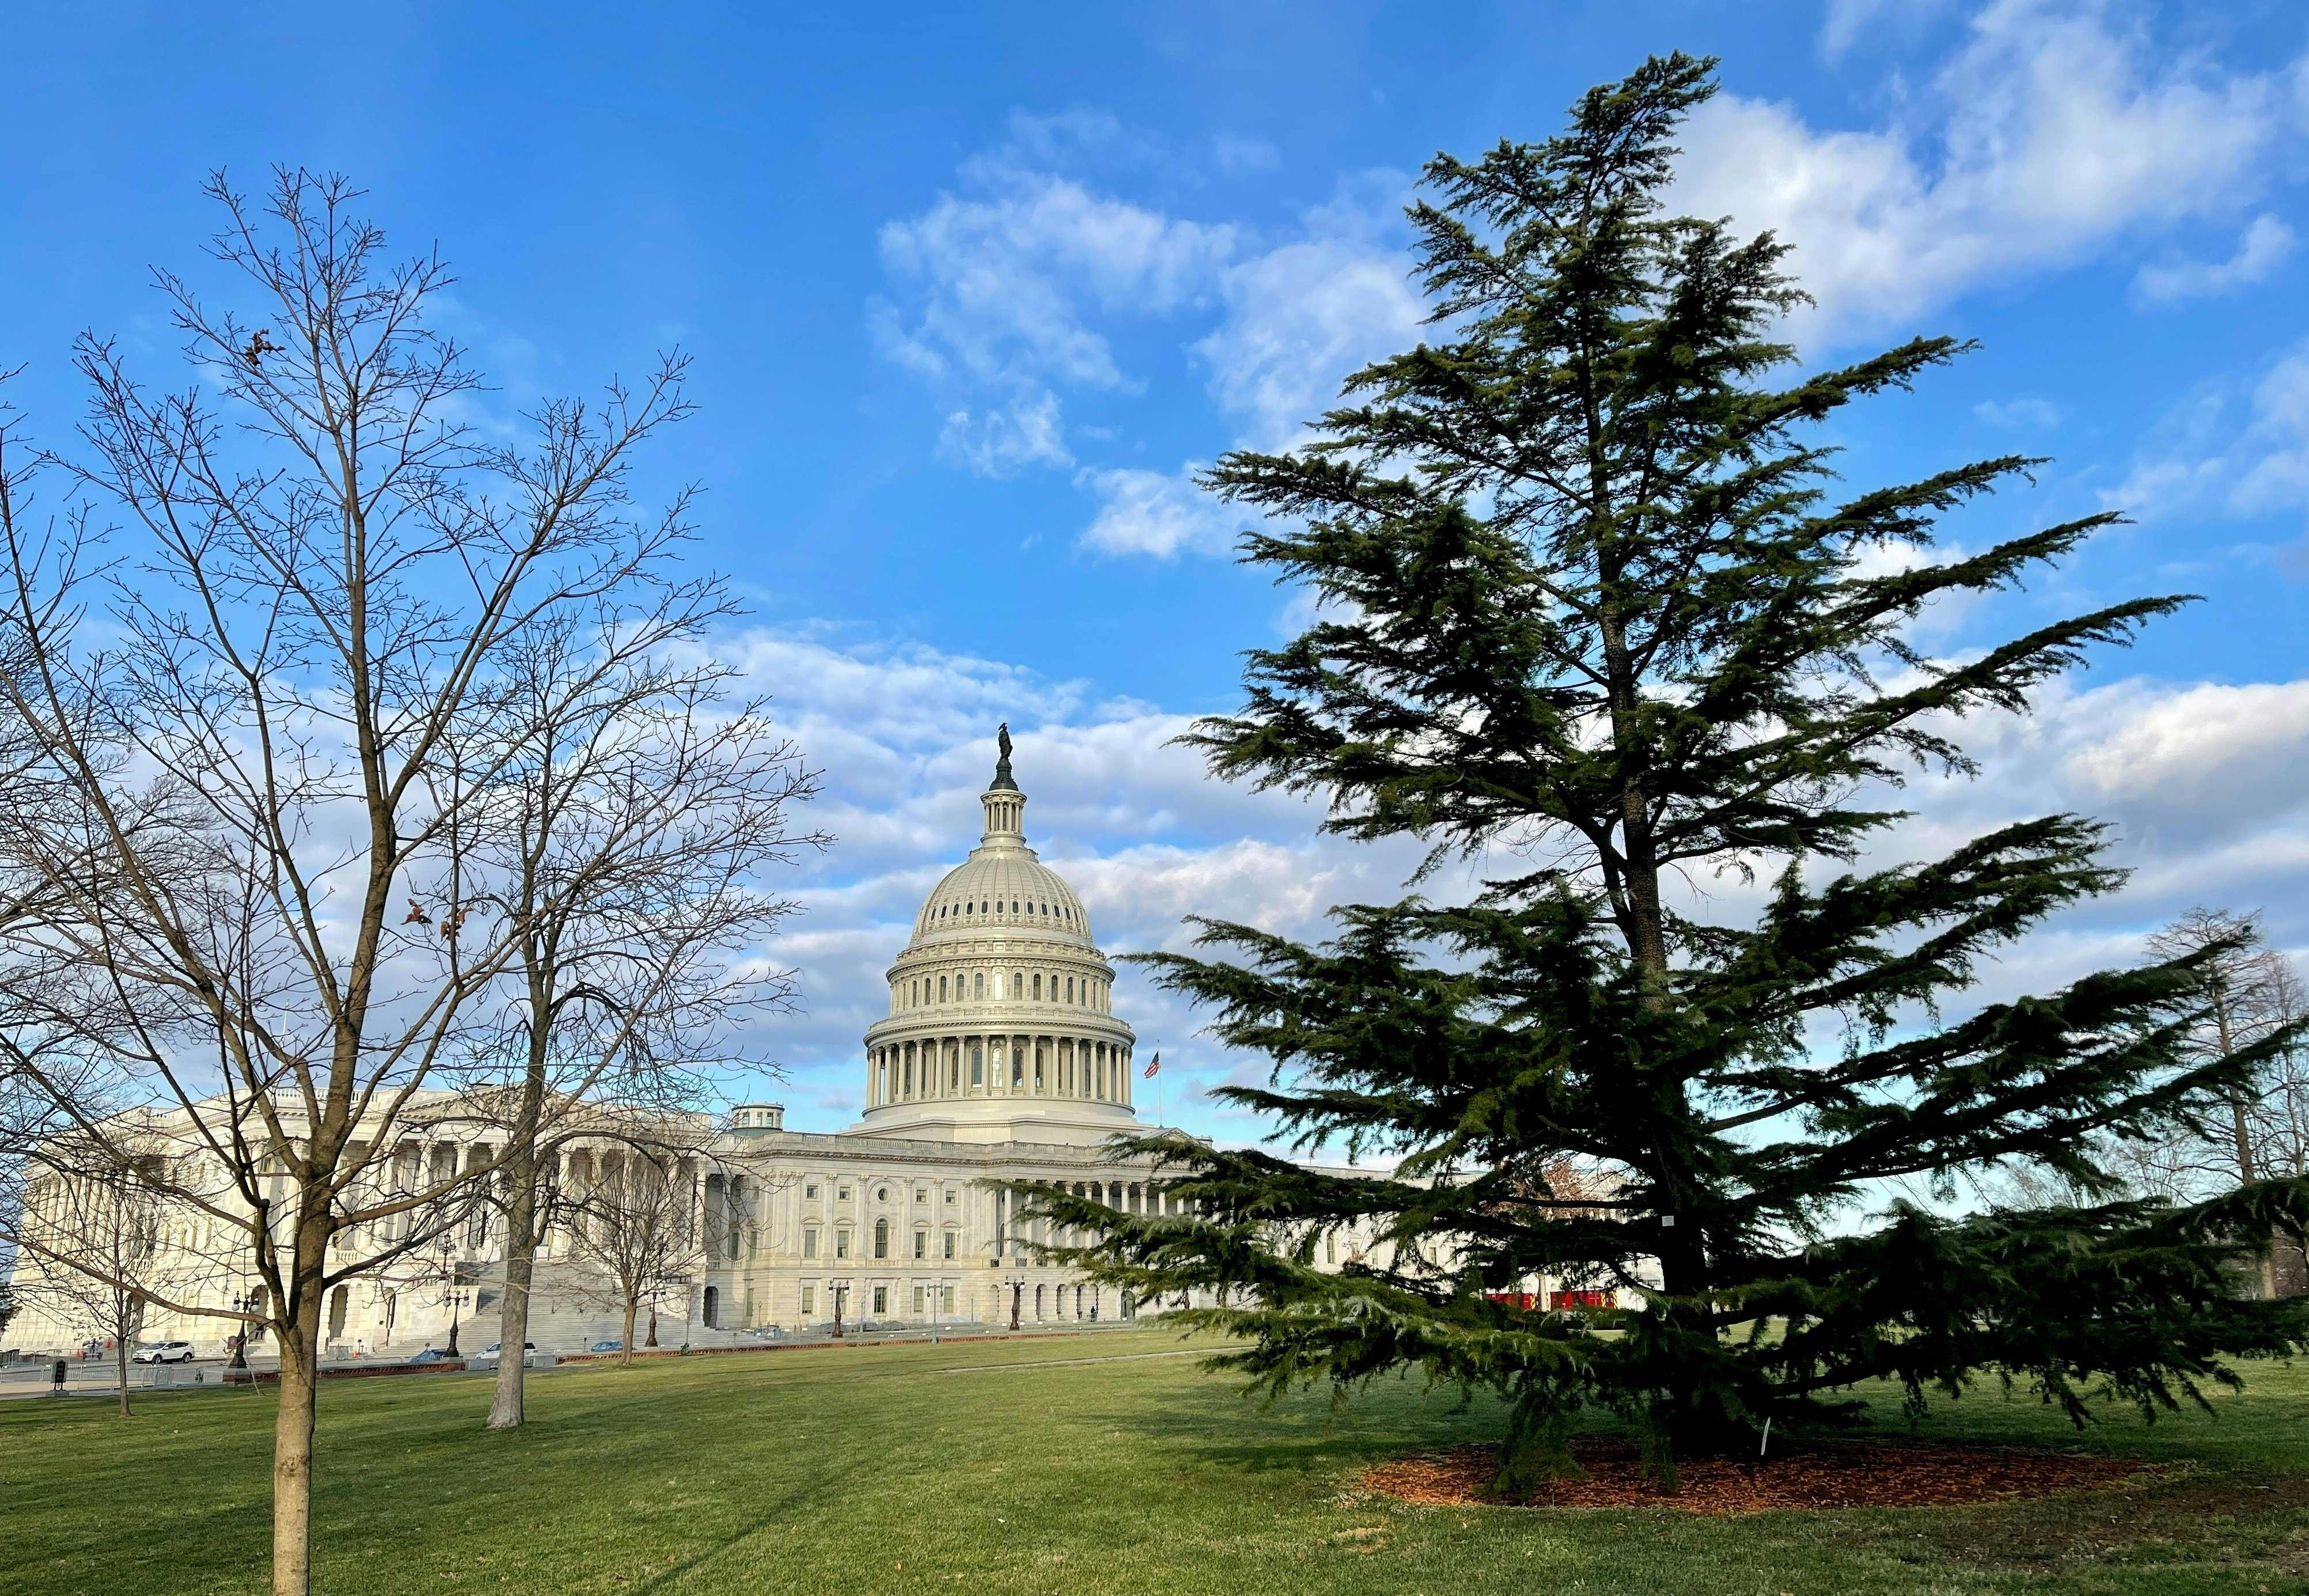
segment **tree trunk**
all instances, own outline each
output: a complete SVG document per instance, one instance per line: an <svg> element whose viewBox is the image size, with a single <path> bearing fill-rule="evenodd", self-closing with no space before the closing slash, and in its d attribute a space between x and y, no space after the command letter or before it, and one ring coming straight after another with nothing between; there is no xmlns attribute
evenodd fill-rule
<svg viewBox="0 0 2309 1596"><path fill-rule="evenodd" d="M2241 1186L2253 1184L2257 1174L2250 1130L2248 1109L2244 1092L2233 1090L2230 1094L2235 1149ZM2226 984L2217 974L2214 982L2214 1013L2222 1057L2227 1058L2235 1051L2235 1040L2232 1032ZM2264 1244L2258 1254L2258 1268L2261 1297L2271 1300L2277 1296L2273 1245Z"/></svg>
<svg viewBox="0 0 2309 1596"><path fill-rule="evenodd" d="M634 1357L634 1334L638 1308L637 1298L628 1295L624 1304L623 1332L620 1344L623 1351L622 1366L630 1367Z"/></svg>
<svg viewBox="0 0 2309 1596"><path fill-rule="evenodd" d="M2253 1152L2247 1104L2242 1092L2232 1092L2230 1100L2235 1154L2240 1172L2240 1185L2251 1185L2258 1175ZM2278 1294L2275 1252L2276 1238L2273 1234L2261 1248L2258 1260L2261 1293L2264 1299L2274 1299Z"/></svg>
<svg viewBox="0 0 2309 1596"><path fill-rule="evenodd" d="M525 1350L534 1262L537 1170L533 1117L524 1113L530 1134L521 1138L506 1167L508 1219L499 1342L501 1350L487 1428L495 1430L518 1427L524 1419Z"/></svg>
<svg viewBox="0 0 2309 1596"><path fill-rule="evenodd" d="M299 1222L284 1318L278 1340L279 1376L273 1468L272 1596L309 1596L311 1583L311 1498L316 1415L317 1370L324 1298L324 1264L328 1235L324 1211L309 1212Z"/></svg>
<svg viewBox="0 0 2309 1596"><path fill-rule="evenodd" d="M650 1304L646 1341L644 1344L653 1348L659 1346L658 1333L658 1304L653 1295Z"/></svg>
<svg viewBox="0 0 2309 1596"><path fill-rule="evenodd" d="M129 1366L128 1338L125 1333L115 1338L117 1393L120 1411L123 1417L131 1416L132 1411L128 1376Z"/></svg>
<svg viewBox="0 0 2309 1596"><path fill-rule="evenodd" d="M494 1430L518 1427L524 1419L526 1342L537 1236L538 1160L536 1138L545 1095L544 1027L532 1026L520 1109L504 1174L509 1199L499 1342L501 1350L487 1428ZM545 1013L543 996L532 979L532 1014Z"/></svg>

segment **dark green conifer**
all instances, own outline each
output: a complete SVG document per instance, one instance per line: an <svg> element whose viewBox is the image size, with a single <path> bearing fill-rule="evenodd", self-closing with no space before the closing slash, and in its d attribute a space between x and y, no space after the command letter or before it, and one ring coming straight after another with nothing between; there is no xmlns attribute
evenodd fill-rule
<svg viewBox="0 0 2309 1596"><path fill-rule="evenodd" d="M1135 1217L1051 1192L1042 1208L1094 1239L1064 1255L1139 1298L1221 1300L1191 1316L1244 1341L1229 1361L1268 1389L1414 1368L1511 1400L1504 1488L1564 1462L1561 1442L1583 1406L1624 1415L1671 1478L1676 1455L1755 1442L1760 1426L1849 1418L1855 1383L1889 1376L1917 1400L1987 1376L2026 1384L2081 1420L2097 1395L2158 1410L2235 1378L2225 1358L2281 1350L2305 1333L2300 1305L2246 1300L2234 1287L2235 1240L2309 1222L2309 1182L2263 1181L2192 1208L2128 1201L2091 1157L2094 1143L2203 1111L2269 1048L2192 1064L2178 1046L2202 993L2189 960L2094 974L2049 996L1966 1009L1977 964L2054 912L2118 884L2096 822L2063 814L1995 829L1933 860L1863 869L1853 861L1898 818L1886 794L1916 769L1972 770L1953 730L1969 712L2025 710L2036 687L2184 600L2145 598L2056 622L1956 661L1924 657L1905 632L1931 601L2012 587L2113 519L2091 515L1955 558L1929 556L1935 520L2036 463L2011 455L1846 496L1818 430L1839 407L1903 389L1964 349L1938 337L1775 386L1794 357L1774 330L1801 298L1778 241L1662 211L1677 124L1713 91L1712 64L1675 55L1582 98L1561 137L1430 163L1414 220L1436 340L1360 372L1302 452L1226 456L1209 484L1275 518L1245 555L1325 601L1303 636L1250 657L1246 707L1191 734L1217 774L1326 798L1329 833L1527 865L1466 907L1408 901L1338 910L1336 940L1310 947L1245 925L1201 922L1202 957L1150 958L1159 981L1205 1006L1225 1041L1274 1060L1272 1083L1223 1094L1272 1118L1283 1141L1394 1165L1388 1176L1335 1175L1169 1134L1147 1136L1190 1214ZM1899 1199L1904 1182L1955 1195L1966 1176L2018 1160L2051 1167L2088 1196L2083 1206L1972 1214ZM1487 1299L1541 1272L1618 1289L1621 1310L1588 1320ZM1727 872L1772 882L1752 925L1697 919L1675 884ZM1361 1260L1328 1271L1317 1249L1354 1226L1381 1238Z"/></svg>

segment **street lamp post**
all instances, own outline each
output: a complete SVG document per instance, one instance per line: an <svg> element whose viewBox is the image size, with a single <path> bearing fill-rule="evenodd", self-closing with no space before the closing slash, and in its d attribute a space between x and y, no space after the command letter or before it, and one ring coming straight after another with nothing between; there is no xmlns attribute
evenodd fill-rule
<svg viewBox="0 0 2309 1596"><path fill-rule="evenodd" d="M1014 1333L1021 1328L1021 1302L1025 1281L1023 1276L1015 1276L1000 1283L1010 1291L1012 1298L1008 1328Z"/></svg>
<svg viewBox="0 0 2309 1596"><path fill-rule="evenodd" d="M850 1287L845 1283L837 1283L831 1288L835 1307L835 1321L832 1333L835 1338L843 1338L845 1334L843 1324L843 1304Z"/></svg>
<svg viewBox="0 0 2309 1596"><path fill-rule="evenodd" d="M246 1352L247 1340L252 1329L245 1319L242 1327L233 1338L232 1355L228 1366L230 1369L244 1370L248 1368ZM263 1287L253 1287L247 1293L235 1298L234 1305L242 1314L254 1315L264 1301L264 1294Z"/></svg>
<svg viewBox="0 0 2309 1596"><path fill-rule="evenodd" d="M452 1322L449 1329L445 1354L453 1358L461 1356L459 1346L459 1311L470 1299L470 1293L461 1290L452 1290L447 1295L447 1303L452 1308Z"/></svg>

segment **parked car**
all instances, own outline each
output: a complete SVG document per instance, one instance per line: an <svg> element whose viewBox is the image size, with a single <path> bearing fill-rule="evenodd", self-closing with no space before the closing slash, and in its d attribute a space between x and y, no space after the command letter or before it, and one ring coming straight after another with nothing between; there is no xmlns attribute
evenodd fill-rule
<svg viewBox="0 0 2309 1596"><path fill-rule="evenodd" d="M786 1333L780 1325L764 1325L749 1328L741 1333L746 1336L767 1340L783 1339Z"/></svg>
<svg viewBox="0 0 2309 1596"><path fill-rule="evenodd" d="M142 1364L154 1364L193 1361L195 1355L193 1344L183 1341L165 1341L141 1346L132 1356L132 1362Z"/></svg>
<svg viewBox="0 0 2309 1596"><path fill-rule="evenodd" d="M429 1364L447 1360L449 1356L444 1350L428 1347L410 1357L406 1361L411 1364Z"/></svg>
<svg viewBox="0 0 2309 1596"><path fill-rule="evenodd" d="M501 1343L492 1343L480 1352L471 1355L465 1359L469 1369L484 1370L496 1368L501 1359ZM534 1342L524 1342L523 1346L524 1363L532 1361L538 1350Z"/></svg>
<svg viewBox="0 0 2309 1596"><path fill-rule="evenodd" d="M624 1348L623 1341L616 1339L608 1339L593 1342L589 1350L592 1353L610 1353L622 1351Z"/></svg>

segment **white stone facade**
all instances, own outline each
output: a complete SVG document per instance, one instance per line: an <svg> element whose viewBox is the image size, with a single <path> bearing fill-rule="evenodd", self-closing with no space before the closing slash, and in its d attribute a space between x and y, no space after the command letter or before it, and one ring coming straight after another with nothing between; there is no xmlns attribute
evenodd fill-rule
<svg viewBox="0 0 2309 1596"><path fill-rule="evenodd" d="M712 1343L753 1327L809 1328L834 1321L974 1322L1057 1322L1135 1316L1141 1309L1036 1259L1029 1243L1053 1239L1018 1214L999 1182L1056 1182L1133 1212L1157 1212L1165 1200L1145 1167L1110 1157L1107 1138L1136 1128L1134 1033L1111 1010L1112 974L1074 893L1025 843L1025 798L1011 779L1006 755L982 799L981 845L932 892L889 973L889 1014L867 1031L862 1120L838 1134L787 1132L777 1105L743 1104L686 1164L703 1266L659 1302L659 1342ZM398 1259L332 1290L323 1337L341 1355L378 1355L443 1343L454 1314L465 1350L494 1342L503 1236L486 1210L477 1210L448 1249ZM190 1307L228 1307L255 1283L230 1226L193 1217L163 1223L153 1279ZM533 1293L532 1340L564 1350L616 1328L596 1290L573 1279L568 1235L548 1235ZM428 1094L418 1117L441 1128L407 1131L381 1178L402 1189L491 1156L491 1132L463 1124L448 1094ZM42 1351L78 1346L87 1335L40 1286L39 1262L27 1256L17 1268L26 1307L5 1333L6 1347ZM154 1308L141 1334L221 1350L232 1321ZM559 1148L555 1178L563 1189L580 1193L622 1153L579 1137ZM350 1258L390 1253L399 1221L342 1233L334 1245ZM198 1138L164 1115L154 1133L197 1160Z"/></svg>

